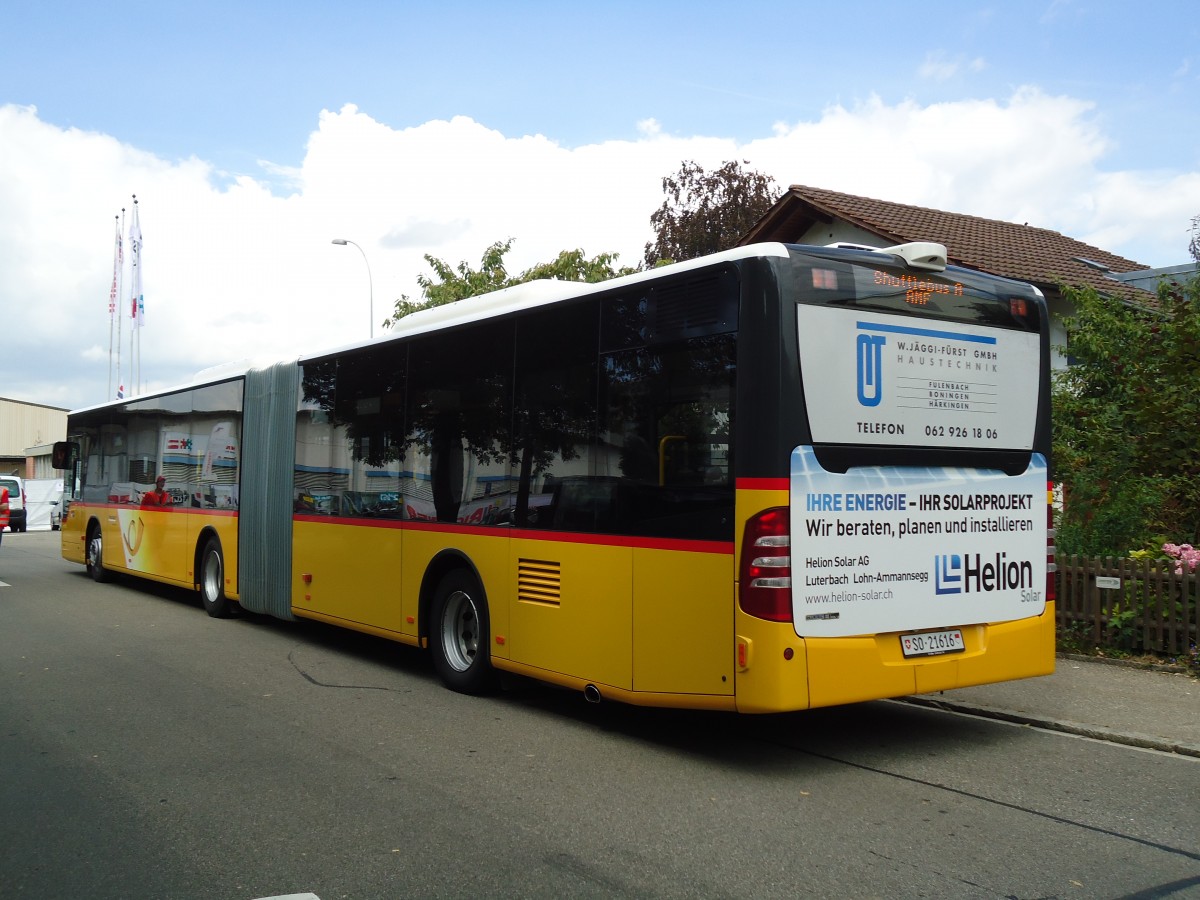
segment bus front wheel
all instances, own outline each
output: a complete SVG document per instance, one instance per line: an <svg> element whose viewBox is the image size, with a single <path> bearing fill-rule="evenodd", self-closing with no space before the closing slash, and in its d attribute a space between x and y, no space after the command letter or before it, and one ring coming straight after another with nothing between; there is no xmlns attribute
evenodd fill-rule
<svg viewBox="0 0 1200 900"><path fill-rule="evenodd" d="M110 580L110 573L104 567L102 556L103 545L101 527L95 523L89 530L85 550L86 569L91 578L98 583L103 583Z"/></svg>
<svg viewBox="0 0 1200 900"><path fill-rule="evenodd" d="M487 692L495 682L489 654L490 626L486 601L479 583L467 572L457 571L446 575L439 585L433 601L430 640L435 671L447 687L463 693L478 694Z"/></svg>
<svg viewBox="0 0 1200 900"><path fill-rule="evenodd" d="M223 618L232 615L232 603L224 594L224 569L223 556L219 541L211 537L205 544L200 557L199 578L199 585L205 611L212 617Z"/></svg>

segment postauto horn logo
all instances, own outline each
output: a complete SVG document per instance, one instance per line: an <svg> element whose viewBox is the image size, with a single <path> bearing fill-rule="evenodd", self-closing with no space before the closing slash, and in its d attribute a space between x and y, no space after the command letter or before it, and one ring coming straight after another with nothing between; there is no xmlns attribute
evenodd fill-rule
<svg viewBox="0 0 1200 900"><path fill-rule="evenodd" d="M857 394L860 405L867 407L878 406L882 398L882 354L887 338L881 335L859 334L857 338Z"/></svg>
<svg viewBox="0 0 1200 900"><path fill-rule="evenodd" d="M1008 590L1029 589L1034 586L1034 565L1028 560L1010 560L1005 552L997 552L992 559L985 560L980 554L942 554L935 557L935 591L938 595L988 592Z"/></svg>

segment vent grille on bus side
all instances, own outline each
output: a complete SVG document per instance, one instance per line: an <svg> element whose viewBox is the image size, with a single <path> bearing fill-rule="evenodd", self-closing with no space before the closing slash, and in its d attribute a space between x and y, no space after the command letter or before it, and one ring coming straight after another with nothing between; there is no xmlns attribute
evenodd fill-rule
<svg viewBox="0 0 1200 900"><path fill-rule="evenodd" d="M561 602L561 563L526 559L518 559L518 601L558 607Z"/></svg>
<svg viewBox="0 0 1200 900"><path fill-rule="evenodd" d="M697 330L706 331L722 322L715 289L718 285L715 279L708 279L703 282L679 284L655 290L655 325L657 331L680 334Z"/></svg>
<svg viewBox="0 0 1200 900"><path fill-rule="evenodd" d="M728 332L736 328L736 276L731 270L724 270L654 287L650 293L650 319L647 338L652 342L680 339Z"/></svg>

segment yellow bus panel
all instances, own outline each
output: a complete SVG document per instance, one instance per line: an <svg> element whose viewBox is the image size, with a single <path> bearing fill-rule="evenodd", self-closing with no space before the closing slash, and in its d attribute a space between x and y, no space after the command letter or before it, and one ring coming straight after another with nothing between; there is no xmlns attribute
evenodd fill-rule
<svg viewBox="0 0 1200 900"><path fill-rule="evenodd" d="M733 651L734 564L732 554L707 553L637 548L633 552L633 689L639 691L666 693L732 694L734 690Z"/></svg>
<svg viewBox="0 0 1200 900"><path fill-rule="evenodd" d="M60 531L61 551L64 559L81 564L86 564L85 529L88 519L83 503L77 501L70 504L63 516Z"/></svg>
<svg viewBox="0 0 1200 900"><path fill-rule="evenodd" d="M394 632L415 632L415 627L404 628L401 598L402 531L396 528L374 527L336 522L298 520L293 523L292 586L291 594L294 613L299 615L314 614Z"/></svg>
<svg viewBox="0 0 1200 900"><path fill-rule="evenodd" d="M231 599L237 600L238 522L237 516L226 513L216 514L185 508L151 509L134 506L103 505L94 507L79 501L71 504L62 527L62 550L64 558L86 564L86 536L89 523L94 519L101 527L103 566L111 571L129 573L152 580L191 588L195 586L195 562L197 553L209 534L215 534L220 542L224 559L225 595Z"/></svg>
<svg viewBox="0 0 1200 900"><path fill-rule="evenodd" d="M514 538L511 543L511 578L516 590L507 638L510 659L516 663L626 690L633 688L633 548L581 542Z"/></svg>
<svg viewBox="0 0 1200 900"><path fill-rule="evenodd" d="M749 713L767 713L805 709L809 706L805 641L797 636L792 622L772 622L750 616L737 607L734 660L737 671L736 684L737 711Z"/></svg>

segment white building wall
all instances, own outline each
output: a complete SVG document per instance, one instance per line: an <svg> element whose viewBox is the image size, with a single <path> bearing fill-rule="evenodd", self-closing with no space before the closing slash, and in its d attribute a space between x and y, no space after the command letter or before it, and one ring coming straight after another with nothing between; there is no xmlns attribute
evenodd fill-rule
<svg viewBox="0 0 1200 900"><path fill-rule="evenodd" d="M0 472L15 474L24 478L40 477L28 463L31 449L65 439L68 410L4 398L0 398Z"/></svg>

